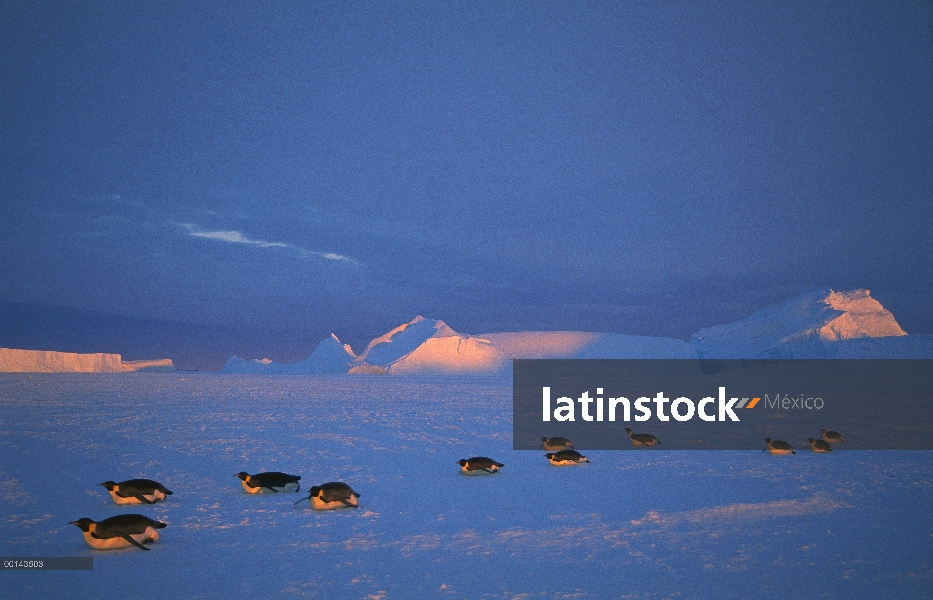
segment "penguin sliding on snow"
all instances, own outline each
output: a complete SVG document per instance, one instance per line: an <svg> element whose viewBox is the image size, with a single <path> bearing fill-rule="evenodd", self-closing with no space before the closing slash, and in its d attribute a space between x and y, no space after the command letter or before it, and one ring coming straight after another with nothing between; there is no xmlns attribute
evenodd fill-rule
<svg viewBox="0 0 933 600"><path fill-rule="evenodd" d="M845 441L843 437L839 433L835 431L829 431L825 429L820 429L821 435L824 440L829 443L840 443Z"/></svg>
<svg viewBox="0 0 933 600"><path fill-rule="evenodd" d="M648 447L661 444L660 443L659 439L652 435L643 433L639 434L634 434L630 428L625 428L625 430L629 436L633 446L648 446Z"/></svg>
<svg viewBox="0 0 933 600"><path fill-rule="evenodd" d="M167 527L166 524L149 518L139 514L125 514L108 518L100 522L96 522L89 518L82 518L69 524L77 525L82 531L84 538L88 545L96 549L115 549L135 546L143 550L151 550L141 544L154 542L161 538L157 530Z"/></svg>
<svg viewBox="0 0 933 600"><path fill-rule="evenodd" d="M297 504L302 501L308 500L312 509L317 510L328 510L346 507L353 508L358 508L358 499L361 495L352 489L349 485L341 482L330 482L310 488L309 496L294 503Z"/></svg>
<svg viewBox="0 0 933 600"><path fill-rule="evenodd" d="M770 438L765 438L766 446L765 450L771 454L779 455L796 454L795 450L785 441L775 440L774 441Z"/></svg>
<svg viewBox="0 0 933 600"><path fill-rule="evenodd" d="M251 494L264 493L291 492L298 492L300 488L300 482L301 476L287 474L280 472L267 472L250 475L244 471L234 475L241 479L241 485L246 492Z"/></svg>
<svg viewBox="0 0 933 600"><path fill-rule="evenodd" d="M832 452L833 450L830 444L823 440L816 440L810 437L808 441L812 452L816 452L820 453L827 452Z"/></svg>
<svg viewBox="0 0 933 600"><path fill-rule="evenodd" d="M565 450L555 453L549 453L545 455L550 464L557 466L563 466L587 463L591 462L584 456L574 450Z"/></svg>
<svg viewBox="0 0 933 600"><path fill-rule="evenodd" d="M149 479L133 479L117 483L109 481L99 484L107 489L114 502L119 505L134 504L153 504L164 499L173 493L160 483Z"/></svg>
<svg viewBox="0 0 933 600"><path fill-rule="evenodd" d="M549 451L574 450L574 446L571 441L563 437L542 437L542 449Z"/></svg>
<svg viewBox="0 0 933 600"><path fill-rule="evenodd" d="M505 465L487 457L473 457L468 459L461 459L458 463L461 467L461 473L465 475L469 475L492 474L496 473Z"/></svg>

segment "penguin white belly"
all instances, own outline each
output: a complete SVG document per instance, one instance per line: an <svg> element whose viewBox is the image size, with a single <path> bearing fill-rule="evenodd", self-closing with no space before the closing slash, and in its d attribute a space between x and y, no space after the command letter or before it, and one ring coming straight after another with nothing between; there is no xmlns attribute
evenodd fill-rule
<svg viewBox="0 0 933 600"><path fill-rule="evenodd" d="M246 492L252 494L258 494L263 492L263 488L259 487L252 487L248 485L246 481L241 481L241 485Z"/></svg>
<svg viewBox="0 0 933 600"><path fill-rule="evenodd" d="M328 502L324 502L321 498L312 496L310 499L310 505L312 509L321 511L349 507L339 500ZM347 502L354 507L358 506L357 498L354 496L347 500Z"/></svg>
<svg viewBox="0 0 933 600"><path fill-rule="evenodd" d="M489 475L498 472L499 469L500 468L494 465L489 467L488 466L488 470L480 469L472 470L468 470L464 467L461 467L461 474L470 476L485 475Z"/></svg>
<svg viewBox="0 0 933 600"><path fill-rule="evenodd" d="M583 464L583 461L565 460L556 461L552 459L548 459L550 463L555 466L565 466L578 465Z"/></svg>
<svg viewBox="0 0 933 600"><path fill-rule="evenodd" d="M133 545L120 536L116 537L103 539L93 537L90 532L84 532L83 535L87 544L93 548L102 550L109 549L117 549L130 547ZM156 542L160 536L157 530L148 526L144 533L136 534L131 534L130 537L140 543Z"/></svg>
<svg viewBox="0 0 933 600"><path fill-rule="evenodd" d="M299 488L299 482L292 482L282 486L270 486L271 490L266 487L252 487L245 481L241 481L241 485L245 491L251 494L286 492L296 492Z"/></svg>
<svg viewBox="0 0 933 600"><path fill-rule="evenodd" d="M110 495L115 504L120 505L137 504L141 504L141 501L134 497L122 497L118 495L115 491L109 491L109 495Z"/></svg>
<svg viewBox="0 0 933 600"><path fill-rule="evenodd" d="M792 451L788 449L770 448L768 448L768 452L771 454L776 455L788 455L792 453Z"/></svg>
<svg viewBox="0 0 933 600"><path fill-rule="evenodd" d="M109 491L109 492L109 493L115 504L121 505L136 504L142 504L143 502L134 496L126 497L122 497L117 494L115 490ZM158 490L154 490L151 494L141 494L143 498L145 498L151 502L157 502L162 500L167 496Z"/></svg>

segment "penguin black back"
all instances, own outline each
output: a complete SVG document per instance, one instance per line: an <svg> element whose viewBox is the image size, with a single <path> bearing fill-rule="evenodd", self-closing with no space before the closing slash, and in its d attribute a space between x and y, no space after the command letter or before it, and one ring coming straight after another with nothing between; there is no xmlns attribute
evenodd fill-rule
<svg viewBox="0 0 933 600"><path fill-rule="evenodd" d="M461 467L461 472L472 474L483 472L490 473L496 473L504 464L487 457L478 456L467 459L461 459L458 463Z"/></svg>
<svg viewBox="0 0 933 600"><path fill-rule="evenodd" d="M244 490L250 493L258 493L264 490L272 492L296 492L300 490L300 482L301 476L278 472L264 472L251 475L245 472L241 472L235 475L235 476L241 479Z"/></svg>
<svg viewBox="0 0 933 600"><path fill-rule="evenodd" d="M109 481L99 484L107 489L116 504L152 504L165 498L173 493L160 483L149 479L132 479L117 483Z"/></svg>

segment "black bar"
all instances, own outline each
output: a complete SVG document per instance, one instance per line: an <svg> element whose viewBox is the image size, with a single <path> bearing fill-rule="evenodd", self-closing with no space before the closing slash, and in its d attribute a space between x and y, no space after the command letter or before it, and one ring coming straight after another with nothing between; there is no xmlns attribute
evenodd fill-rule
<svg viewBox="0 0 933 600"><path fill-rule="evenodd" d="M0 557L0 567L3 570L93 570L93 557Z"/></svg>

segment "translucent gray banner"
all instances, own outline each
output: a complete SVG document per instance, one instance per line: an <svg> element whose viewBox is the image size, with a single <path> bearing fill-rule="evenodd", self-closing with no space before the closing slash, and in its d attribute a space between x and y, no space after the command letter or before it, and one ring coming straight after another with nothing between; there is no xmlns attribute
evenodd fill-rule
<svg viewBox="0 0 933 600"><path fill-rule="evenodd" d="M542 438L561 437L571 440L576 449L608 450L699 449L751 449L781 451L783 441L794 451L879 450L933 450L933 359L908 360L513 360L513 448L518 449L541 449Z"/></svg>

